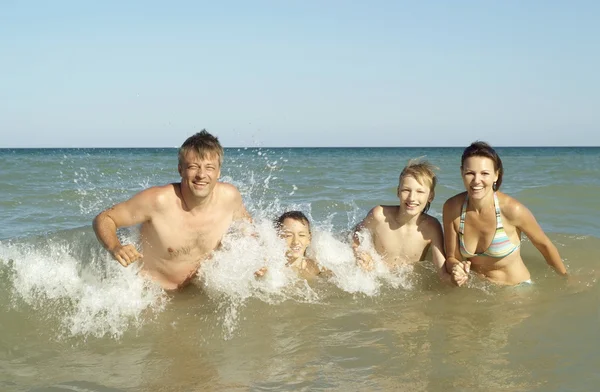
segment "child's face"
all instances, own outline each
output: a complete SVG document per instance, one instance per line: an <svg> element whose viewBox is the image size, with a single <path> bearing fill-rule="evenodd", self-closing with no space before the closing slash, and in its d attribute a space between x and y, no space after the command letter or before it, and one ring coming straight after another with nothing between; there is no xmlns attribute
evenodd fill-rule
<svg viewBox="0 0 600 392"><path fill-rule="evenodd" d="M296 259L304 256L306 249L311 241L311 235L308 227L304 222L289 218L287 218L282 222L281 232L281 236L285 239L288 250L286 252L286 256L290 259Z"/></svg>
<svg viewBox="0 0 600 392"><path fill-rule="evenodd" d="M400 211L413 215L419 214L424 210L427 205L427 203L432 201L433 197L428 186L420 184L413 176L406 176L401 179L398 189L398 196L400 200Z"/></svg>

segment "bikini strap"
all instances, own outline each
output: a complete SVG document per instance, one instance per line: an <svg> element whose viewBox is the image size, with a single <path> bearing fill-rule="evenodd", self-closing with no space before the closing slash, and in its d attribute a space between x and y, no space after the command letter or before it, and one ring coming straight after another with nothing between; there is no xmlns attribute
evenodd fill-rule
<svg viewBox="0 0 600 392"><path fill-rule="evenodd" d="M499 200L496 192L494 192L494 201L496 216L496 228L501 228L503 227L502 223L500 207L499 202Z"/></svg>
<svg viewBox="0 0 600 392"><path fill-rule="evenodd" d="M464 234L464 229L466 213L467 206L468 200L468 193L465 198L464 202L461 209L460 221L459 228L459 233Z"/></svg>

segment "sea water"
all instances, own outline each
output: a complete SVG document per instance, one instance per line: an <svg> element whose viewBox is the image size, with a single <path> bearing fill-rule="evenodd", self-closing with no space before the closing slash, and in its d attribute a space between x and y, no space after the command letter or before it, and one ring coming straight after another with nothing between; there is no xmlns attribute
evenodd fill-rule
<svg viewBox="0 0 600 392"><path fill-rule="evenodd" d="M444 200L464 190L459 172L461 148L226 148L221 180L237 185L260 235L252 237L225 236L222 249L202 268L201 277L179 293L167 293L136 275L139 266L120 267L98 243L90 226L94 215L148 187L178 181L177 149L0 149L0 283L0 391L160 391L255 390L560 391L591 391L598 385L600 308L599 270L600 242L600 148L497 148L506 168L502 189L528 207L559 250L571 276L567 281L556 276L526 237L523 241L522 255L535 283L530 287L506 288L473 279L467 287L451 288L439 282L429 261L391 273L382 268L368 274L356 267L347 235L375 204L397 204L398 174L410 158L423 157L439 167L439 181L430 213L440 220ZM284 211L300 209L312 219L313 239L310 250L321 264L334 272L330 278L309 282L297 278L283 263L284 246L272 227L272 220ZM122 240L137 243L138 230L134 227L118 231ZM253 272L265 265L270 269L265 278L256 280Z"/></svg>

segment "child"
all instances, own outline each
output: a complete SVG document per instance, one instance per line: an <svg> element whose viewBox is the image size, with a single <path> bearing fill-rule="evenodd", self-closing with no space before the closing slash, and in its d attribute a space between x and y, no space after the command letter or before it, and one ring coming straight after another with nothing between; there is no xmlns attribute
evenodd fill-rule
<svg viewBox="0 0 600 392"><path fill-rule="evenodd" d="M288 211L283 214L275 221L275 225L281 237L285 239L287 247L286 254L287 261L286 265L293 269L302 277L306 279L314 278L322 272L315 260L311 259L306 256L306 250L311 242L311 232L310 223L307 217L301 211ZM263 277L267 270L265 266L255 273L256 277Z"/></svg>
<svg viewBox="0 0 600 392"><path fill-rule="evenodd" d="M362 234L366 232L371 236L375 249L390 269L403 264L408 264L424 260L431 248L433 261L441 280L449 281L449 275L446 271L444 265L445 259L442 227L438 220L426 213L433 199L436 182L435 167L426 161L410 160L400 174L397 192L400 203L394 206L375 206L355 228L353 235L353 246L358 263L365 270L373 270L373 261L369 254L359 249Z"/></svg>

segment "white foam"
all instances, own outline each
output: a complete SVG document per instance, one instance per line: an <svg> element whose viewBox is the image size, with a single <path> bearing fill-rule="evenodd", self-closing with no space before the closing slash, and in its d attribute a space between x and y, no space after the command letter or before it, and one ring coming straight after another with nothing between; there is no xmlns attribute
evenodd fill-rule
<svg viewBox="0 0 600 392"><path fill-rule="evenodd" d="M163 309L166 299L163 290L137 276L137 267L123 268L113 260L78 260L73 257L74 247L83 245L71 245L61 241L48 240L46 246L35 246L24 244L0 245L0 257L5 268L10 268L13 303L17 306L21 301L38 310L51 312L57 318L62 330L60 334L70 336L94 336L99 337L107 335L119 338L132 325L140 325L147 311L155 312Z"/></svg>

